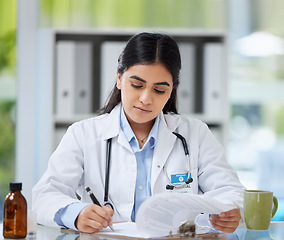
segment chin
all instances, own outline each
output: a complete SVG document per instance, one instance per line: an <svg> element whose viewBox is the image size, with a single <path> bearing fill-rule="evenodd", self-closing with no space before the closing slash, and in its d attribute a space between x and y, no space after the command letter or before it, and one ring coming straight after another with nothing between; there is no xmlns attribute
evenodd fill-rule
<svg viewBox="0 0 284 240"><path fill-rule="evenodd" d="M132 117L134 118L130 117L133 122L141 124L147 123L153 120L152 118L150 119L147 118L147 119L139 117Z"/></svg>

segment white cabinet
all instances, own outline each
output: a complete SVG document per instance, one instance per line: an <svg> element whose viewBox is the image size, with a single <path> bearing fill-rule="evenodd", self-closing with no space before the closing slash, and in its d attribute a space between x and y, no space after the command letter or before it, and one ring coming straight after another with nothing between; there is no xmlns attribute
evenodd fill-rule
<svg viewBox="0 0 284 240"><path fill-rule="evenodd" d="M39 100L42 107L48 106L41 124L42 128L36 130L45 134L43 142L48 151L44 151L40 157L44 171L49 156L56 147L69 125L76 121L86 118L95 116L98 109L103 106L110 91L115 84L117 61L119 55L128 39L133 35L146 29L125 29L103 30L98 29L90 30L67 30L53 29L40 31L39 38L40 45L39 72L39 91L44 95ZM180 47L182 60L182 68L180 77L179 100L179 112L186 116L194 116L207 123L221 143L225 146L229 108L227 96L227 81L226 36L225 32L199 31L194 31L182 29L166 29L162 31L174 37ZM152 29L148 31L158 32L160 29ZM42 129L50 129L48 131Z"/></svg>

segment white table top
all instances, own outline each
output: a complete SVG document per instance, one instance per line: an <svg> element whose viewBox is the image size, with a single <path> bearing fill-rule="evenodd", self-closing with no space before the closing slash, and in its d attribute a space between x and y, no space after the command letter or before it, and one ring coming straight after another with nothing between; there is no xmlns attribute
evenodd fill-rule
<svg viewBox="0 0 284 240"><path fill-rule="evenodd" d="M213 240L217 240L215 239L222 240L252 240L256 239L267 240L273 239L274 240L284 240L284 222L271 222L270 228L266 231L254 231L248 230L244 227L240 227L232 234L221 234L221 236L209 238L205 238L208 240L212 239ZM54 228L42 226L37 226L37 234L33 237L27 236L26 239L52 240L106 240L111 239L111 240L115 239L114 237L99 236L99 235L67 233L62 233L59 228ZM0 235L1 233L0 240L4 239L2 233L3 227L1 222L0 227ZM122 237L117 238L118 239L122 240ZM130 238L125 238L126 240Z"/></svg>

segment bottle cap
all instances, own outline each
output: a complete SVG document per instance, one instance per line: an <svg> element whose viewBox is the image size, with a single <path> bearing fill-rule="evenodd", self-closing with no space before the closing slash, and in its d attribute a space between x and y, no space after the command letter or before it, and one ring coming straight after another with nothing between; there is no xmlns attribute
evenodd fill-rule
<svg viewBox="0 0 284 240"><path fill-rule="evenodd" d="M20 190L18 191L22 190L22 183L20 182L10 182L10 191L15 191Z"/></svg>

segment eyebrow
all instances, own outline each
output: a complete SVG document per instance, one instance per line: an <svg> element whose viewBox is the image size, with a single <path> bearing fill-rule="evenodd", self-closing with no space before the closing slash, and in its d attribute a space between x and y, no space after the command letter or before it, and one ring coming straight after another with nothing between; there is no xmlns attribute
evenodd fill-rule
<svg viewBox="0 0 284 240"><path fill-rule="evenodd" d="M135 75L133 75L129 77L135 79L144 83L145 83L147 82L143 79ZM162 85L169 86L171 85L167 82L156 82L158 83L154 83L154 85Z"/></svg>

